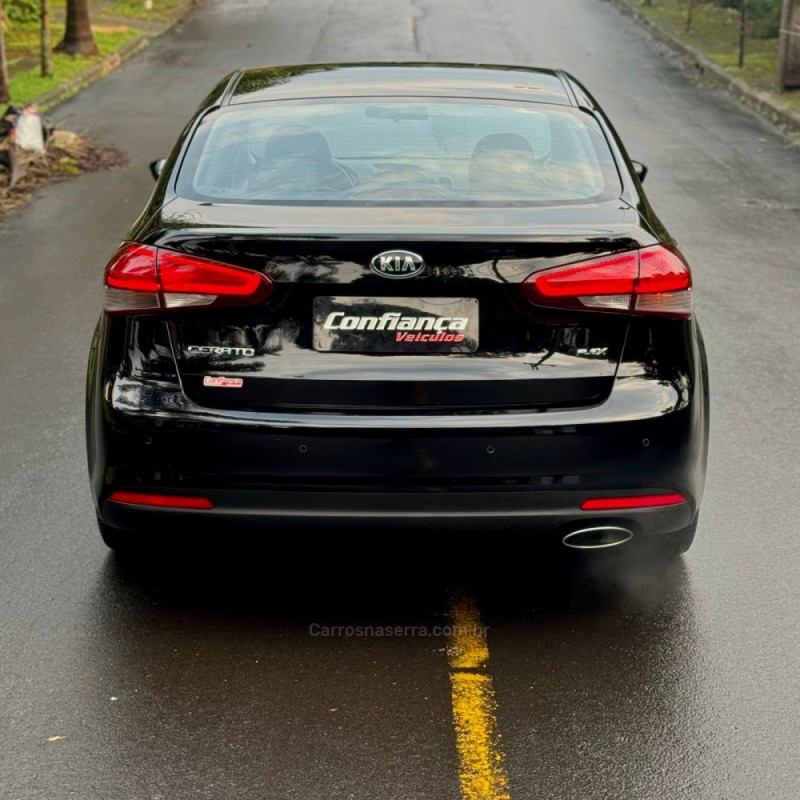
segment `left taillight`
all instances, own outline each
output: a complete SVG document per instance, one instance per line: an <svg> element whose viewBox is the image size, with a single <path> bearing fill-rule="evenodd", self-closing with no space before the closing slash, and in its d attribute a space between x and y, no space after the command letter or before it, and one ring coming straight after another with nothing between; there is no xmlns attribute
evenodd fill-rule
<svg viewBox="0 0 800 800"><path fill-rule="evenodd" d="M558 267L531 274L521 285L521 290L527 299L538 305L553 307L631 313L637 315L653 315L688 319L692 314L691 289L691 273L688 265L678 250L670 246L658 245Z"/></svg>
<svg viewBox="0 0 800 800"><path fill-rule="evenodd" d="M106 268L104 307L107 314L156 312L192 308L226 307L257 304L268 298L274 289L274 284L264 275L254 271L147 245L129 243L122 246L114 255Z"/></svg>

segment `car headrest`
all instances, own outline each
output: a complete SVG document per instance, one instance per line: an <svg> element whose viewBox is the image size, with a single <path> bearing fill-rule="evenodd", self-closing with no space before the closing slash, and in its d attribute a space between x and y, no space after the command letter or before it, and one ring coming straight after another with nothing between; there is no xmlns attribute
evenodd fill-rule
<svg viewBox="0 0 800 800"><path fill-rule="evenodd" d="M329 164L332 159L329 145L325 137L320 130L310 125L282 125L274 131L267 142L263 156L264 160L278 161L286 159L303 158L322 164Z"/></svg>
<svg viewBox="0 0 800 800"><path fill-rule="evenodd" d="M528 192L535 172L535 156L531 145L525 137L512 133L496 133L485 136L479 140L473 151L469 167L469 183L471 191L495 194L524 194Z"/></svg>
<svg viewBox="0 0 800 800"><path fill-rule="evenodd" d="M516 151L533 155L533 150L531 145L527 139L519 134L509 133L497 133L487 135L478 141L474 149L472 157L484 155L500 150L503 151Z"/></svg>

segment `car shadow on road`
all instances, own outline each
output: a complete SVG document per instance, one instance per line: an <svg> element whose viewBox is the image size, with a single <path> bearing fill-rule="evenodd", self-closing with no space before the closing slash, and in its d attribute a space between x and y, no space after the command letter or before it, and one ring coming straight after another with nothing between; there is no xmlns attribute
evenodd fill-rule
<svg viewBox="0 0 800 800"><path fill-rule="evenodd" d="M688 593L688 578L683 560L661 561L627 556L623 548L616 552L576 552L548 545L532 547L517 535L430 532L388 536L377 530L356 538L337 537L334 541L313 531L266 539L243 534L222 538L175 542L172 546L147 546L127 555L109 555L99 579L102 595L113 594L129 610L157 607L163 612L219 614L253 620L261 618L296 624L324 615L346 622L368 618L391 623L445 615L448 596L463 589L474 594L491 613L514 617L534 609L541 615L657 612L666 603L675 603Z"/></svg>

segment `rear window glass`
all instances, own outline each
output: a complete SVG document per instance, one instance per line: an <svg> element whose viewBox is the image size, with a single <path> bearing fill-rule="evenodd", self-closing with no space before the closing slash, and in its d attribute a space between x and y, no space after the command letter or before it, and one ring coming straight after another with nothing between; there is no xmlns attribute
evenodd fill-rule
<svg viewBox="0 0 800 800"><path fill-rule="evenodd" d="M395 100L276 103L221 110L206 117L195 133L178 178L178 193L194 199L236 203L356 205L363 204L556 204L593 201L618 195L621 186L608 146L596 121L586 113L540 104L406 101Z"/></svg>

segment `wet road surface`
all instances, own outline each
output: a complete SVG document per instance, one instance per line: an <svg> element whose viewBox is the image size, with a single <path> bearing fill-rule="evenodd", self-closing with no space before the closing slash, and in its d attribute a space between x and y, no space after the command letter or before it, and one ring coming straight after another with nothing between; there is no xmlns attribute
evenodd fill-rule
<svg viewBox="0 0 800 800"><path fill-rule="evenodd" d="M0 225L1 457L0 471L0 798L129 798L156 800L458 798L464 789L464 761L454 724L452 643L438 633L462 588L487 626L488 660L480 664L493 686L488 709L503 780L491 790L518 800L610 798L787 799L798 796L800 717L800 540L797 535L799 357L794 338L800 289L800 152L724 95L693 85L674 60L602 0L275 0L268 2L214 0L122 69L56 110L55 119L129 153L129 167L48 188L30 207ZM365 544L308 538L278 556L269 536L263 543L225 538L194 553L153 555L146 563L116 563L96 535L83 455L82 398L85 357L99 306L101 269L153 188L146 164L167 152L191 110L224 73L238 66L369 59L485 61L564 67L583 80L606 108L633 156L649 165L647 193L695 268L696 303L710 355L713 425L709 479L697 542L686 558L661 574L643 569L613 570L603 562L552 564L517 540L393 539L389 559Z"/></svg>

